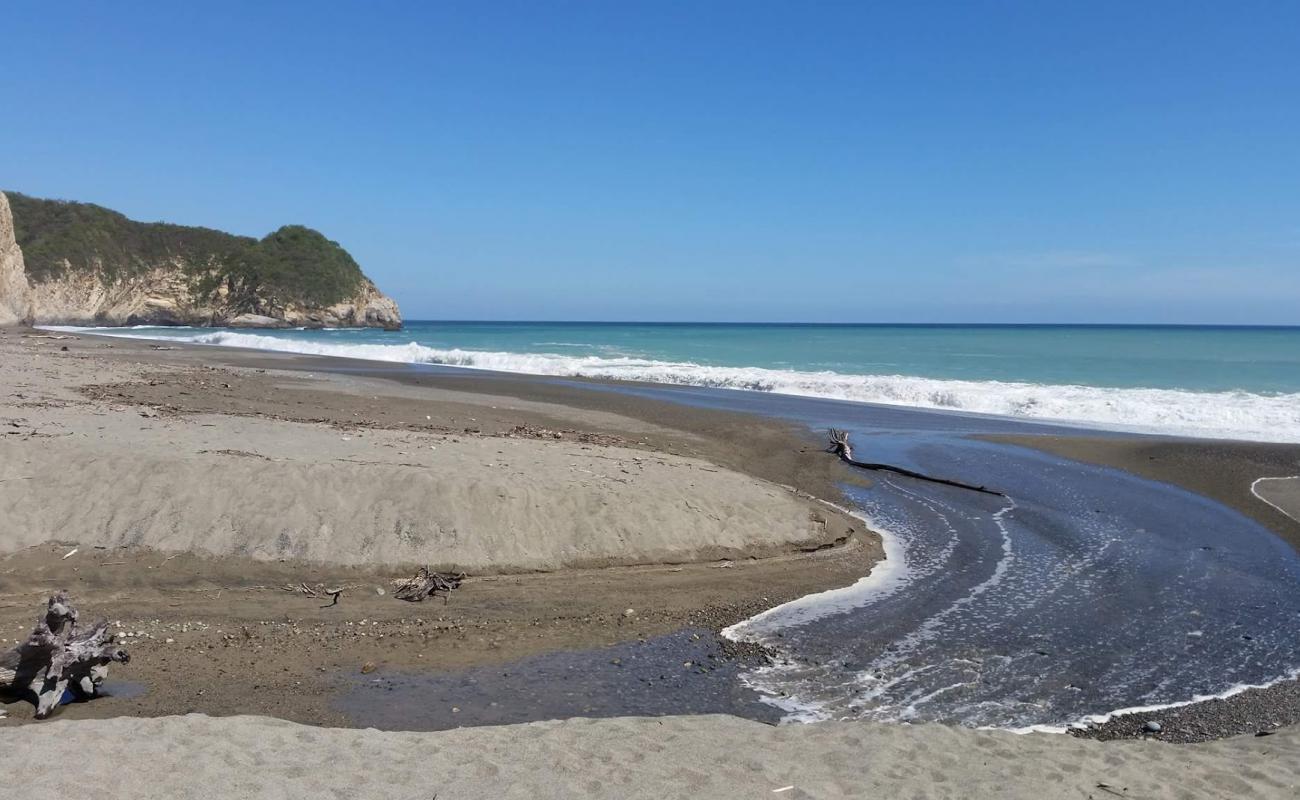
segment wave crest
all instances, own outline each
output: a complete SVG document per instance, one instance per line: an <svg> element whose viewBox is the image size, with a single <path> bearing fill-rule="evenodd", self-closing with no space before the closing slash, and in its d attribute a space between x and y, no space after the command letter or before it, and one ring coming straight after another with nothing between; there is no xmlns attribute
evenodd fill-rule
<svg viewBox="0 0 1300 800"><path fill-rule="evenodd" d="M745 390L972 413L1134 431L1202 437L1300 443L1300 393L1263 395L1244 392L1195 392L1180 390L937 379L893 374L867 375L704 365L626 357L576 356L431 348L414 342L402 345L321 342L228 331L213 331L181 336L158 337L132 333L109 333L129 338L162 338L177 341L369 360L462 367L560 377L584 377Z"/></svg>

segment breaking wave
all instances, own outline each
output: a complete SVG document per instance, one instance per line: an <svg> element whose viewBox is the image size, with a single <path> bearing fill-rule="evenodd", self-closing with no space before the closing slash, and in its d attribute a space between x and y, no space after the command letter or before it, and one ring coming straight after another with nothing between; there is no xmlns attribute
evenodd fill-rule
<svg viewBox="0 0 1300 800"><path fill-rule="evenodd" d="M707 365L629 357L583 356L432 348L412 342L404 345L328 342L224 331L162 335L150 335L138 330L68 328L123 337L155 339L380 361L450 366L550 376L599 378L754 391L981 414L1134 431L1201 437L1300 443L1300 393L1199 392L1171 389L1125 388L938 379L894 374L853 374Z"/></svg>

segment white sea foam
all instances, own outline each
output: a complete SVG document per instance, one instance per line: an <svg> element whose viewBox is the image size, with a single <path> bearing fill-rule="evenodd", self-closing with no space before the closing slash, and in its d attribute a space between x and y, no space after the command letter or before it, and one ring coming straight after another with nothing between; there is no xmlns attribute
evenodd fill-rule
<svg viewBox="0 0 1300 800"><path fill-rule="evenodd" d="M1299 522L1300 520L1295 515L1294 510L1289 511L1271 500L1260 493L1259 488L1262 483L1275 482L1281 481L1288 482L1300 481L1300 476L1288 476L1284 477L1262 477L1254 481L1251 486L1252 494L1258 499L1267 504L1286 516Z"/></svg>
<svg viewBox="0 0 1300 800"><path fill-rule="evenodd" d="M1219 693L1196 695L1186 700L1162 704L1124 708L1105 713L1086 716L1071 727L1083 727L1089 724L1102 724L1116 717L1174 709L1213 700L1223 700L1253 689L1266 689L1282 682L1300 679L1300 669L1295 669L1273 680L1259 684L1238 683Z"/></svg>
<svg viewBox="0 0 1300 800"><path fill-rule="evenodd" d="M795 626L860 607L872 599L893 593L908 584L911 572L901 539L882 525L857 511L827 503L827 505L862 521L866 527L880 535L884 557L876 562L869 573L850 586L806 595L767 610L724 629L720 632L723 637L738 642L757 642L779 652L783 643L776 634L784 628ZM760 700L785 712L782 722L816 722L831 718L824 703L790 694L785 676L805 667L791 659L783 665L779 660L741 675L740 681L760 695Z"/></svg>
<svg viewBox="0 0 1300 800"><path fill-rule="evenodd" d="M1242 391L1208 392L1143 388L1117 388L996 381L951 380L887 374L860 375L747 367L714 366L628 357L577 356L548 353L524 353L432 348L412 342L404 345L343 343L270 336L253 333L213 331L155 336L143 330L69 328L126 337L149 338L371 360L452 366L552 376L587 377L745 390L934 409L1132 431L1215 438L1300 443L1300 393L1257 394Z"/></svg>

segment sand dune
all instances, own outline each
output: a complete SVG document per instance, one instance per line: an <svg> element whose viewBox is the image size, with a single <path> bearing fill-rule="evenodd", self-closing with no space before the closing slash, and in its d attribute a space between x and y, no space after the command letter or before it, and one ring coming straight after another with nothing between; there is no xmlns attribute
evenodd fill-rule
<svg viewBox="0 0 1300 800"><path fill-rule="evenodd" d="M1101 743L1048 734L1027 735L926 726L887 726L869 723L834 723L778 727L722 716L574 720L432 733L403 733L309 727L261 717L188 717L55 722L0 732L0 759L7 781L21 774L24 800L80 796L196 798L470 798L796 798L800 797L1019 798L1284 798L1300 792L1300 731L1187 746L1145 742ZM51 769L51 753L67 754Z"/></svg>

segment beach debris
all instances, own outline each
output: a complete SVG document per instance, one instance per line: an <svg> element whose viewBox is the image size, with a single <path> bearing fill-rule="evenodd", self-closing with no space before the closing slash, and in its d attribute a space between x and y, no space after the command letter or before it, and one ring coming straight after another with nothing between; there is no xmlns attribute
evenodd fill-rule
<svg viewBox="0 0 1300 800"><path fill-rule="evenodd" d="M445 601L453 590L457 589L466 575L462 573L442 573L434 571L426 567L422 567L416 575L404 582L393 594L396 599L412 602L419 602L430 596L436 596L441 593Z"/></svg>
<svg viewBox="0 0 1300 800"><path fill-rule="evenodd" d="M0 655L0 694L27 695L36 703L36 719L45 719L68 696L87 699L98 695L111 662L127 663L131 656L117 644L106 620L100 620L87 630L78 627L78 613L64 590L48 598L45 615L20 646Z"/></svg>
<svg viewBox="0 0 1300 800"><path fill-rule="evenodd" d="M73 549L64 554L61 558L61 560L65 560L70 557L76 554L80 549L75 547Z"/></svg>
<svg viewBox="0 0 1300 800"><path fill-rule="evenodd" d="M338 604L341 595L346 587L327 588L325 584L317 584L314 586L308 586L304 581L295 586L291 584L284 587L286 591L295 592L299 592L309 597L320 598L327 596L331 597L332 601L320 608L328 608Z"/></svg>
<svg viewBox="0 0 1300 800"><path fill-rule="evenodd" d="M1145 722L1144 728L1147 732L1157 733L1162 730L1162 726L1160 722L1152 720Z"/></svg>
<svg viewBox="0 0 1300 800"><path fill-rule="evenodd" d="M361 666L360 670L362 674L369 674L375 671L377 665L373 662L366 662Z"/></svg>
<svg viewBox="0 0 1300 800"><path fill-rule="evenodd" d="M953 480L935 477L892 465L881 463L862 462L854 459L848 432L840 429L828 428L829 443L827 451L837 454L844 462L859 468L875 471L886 471L912 478L1002 497L1007 496L1002 492Z"/></svg>

